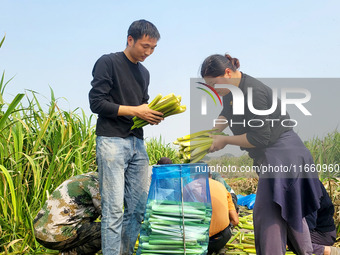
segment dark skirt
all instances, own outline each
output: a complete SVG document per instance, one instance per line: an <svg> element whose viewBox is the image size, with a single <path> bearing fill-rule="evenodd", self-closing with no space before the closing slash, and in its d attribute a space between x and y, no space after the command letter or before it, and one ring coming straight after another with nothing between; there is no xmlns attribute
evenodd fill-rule
<svg viewBox="0 0 340 255"><path fill-rule="evenodd" d="M305 165L309 166L314 163L312 156L299 137L292 129L282 134L275 144L263 150L263 157L255 162L268 172L259 173L259 178L266 178L269 186L266 187L266 192L270 192L267 198L263 197L260 199L270 199L280 206L282 218L294 229L298 231L302 231L302 219L307 215L319 209L320 205L320 199L322 195L317 172L306 171ZM259 181L258 193L262 188ZM275 166L278 171L273 171Z"/></svg>

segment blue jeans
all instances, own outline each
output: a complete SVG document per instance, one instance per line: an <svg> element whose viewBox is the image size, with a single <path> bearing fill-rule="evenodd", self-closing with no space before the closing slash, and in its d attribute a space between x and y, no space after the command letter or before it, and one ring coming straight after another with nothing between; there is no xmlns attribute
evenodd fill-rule
<svg viewBox="0 0 340 255"><path fill-rule="evenodd" d="M143 140L130 136L126 138L97 136L96 141L96 148L100 185L102 213L101 225L102 241L102 251L104 255L133 254L135 243L139 233L144 214L147 198L148 167L149 161L145 148Z"/></svg>

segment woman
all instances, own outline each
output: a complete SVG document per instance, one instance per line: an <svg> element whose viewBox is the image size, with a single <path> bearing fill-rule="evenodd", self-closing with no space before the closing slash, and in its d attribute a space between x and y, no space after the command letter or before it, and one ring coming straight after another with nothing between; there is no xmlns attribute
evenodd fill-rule
<svg viewBox="0 0 340 255"><path fill-rule="evenodd" d="M223 97L223 110L218 118L225 121L220 122L229 124L220 124L216 126L221 132L229 125L234 136L223 136L217 135L213 136L213 143L209 152L213 152L224 148L227 144L240 146L242 150L246 150L253 159L255 165L260 167L258 188L254 211L254 220L255 242L257 254L277 255L285 254L287 237L292 245L292 249L298 254L312 254L312 246L307 224L304 217L319 209L319 200L322 195L318 182L318 176L313 174L296 172L290 173L277 172L273 174L260 172L262 170L278 167L301 166L314 163L311 154L294 131L289 123L289 114L281 115L281 106L279 100L275 111L267 115L255 115L248 108L248 88L252 88L253 108L260 110L270 110L273 103L273 93L271 89L258 80L238 70L240 66L239 60L228 55L212 55L205 59L201 68L201 74L208 85L215 86L215 84L229 84L237 87L244 93L244 115L233 114L233 96L228 88L216 88L217 93Z"/></svg>

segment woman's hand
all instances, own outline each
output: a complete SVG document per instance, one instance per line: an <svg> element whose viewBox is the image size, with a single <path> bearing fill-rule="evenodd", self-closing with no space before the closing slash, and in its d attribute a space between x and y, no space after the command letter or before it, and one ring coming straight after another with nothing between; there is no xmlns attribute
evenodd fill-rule
<svg viewBox="0 0 340 255"><path fill-rule="evenodd" d="M213 138L213 142L210 148L209 149L209 153L214 152L222 149L228 144L226 140L227 136L221 135L212 135L211 138Z"/></svg>

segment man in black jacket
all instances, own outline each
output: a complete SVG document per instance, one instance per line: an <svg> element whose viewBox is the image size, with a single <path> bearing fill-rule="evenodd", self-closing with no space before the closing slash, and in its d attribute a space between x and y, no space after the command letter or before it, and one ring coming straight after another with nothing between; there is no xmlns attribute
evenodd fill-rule
<svg viewBox="0 0 340 255"><path fill-rule="evenodd" d="M306 216L306 220L310 231L313 248L313 253L317 255L340 255L340 248L332 247L336 240L336 230L333 217L334 215L334 206L331 199L328 194L324 186L320 180L320 184L323 195L320 202L320 207L318 211L311 215Z"/></svg>
<svg viewBox="0 0 340 255"><path fill-rule="evenodd" d="M320 200L320 208L315 212L305 217L310 233L313 249L313 254L318 255L340 255L340 248L332 247L336 240L336 229L333 217L334 215L334 206L331 199L328 194L324 186L321 181L319 182L322 192L322 196ZM295 252L289 240L288 241L288 246Z"/></svg>
<svg viewBox="0 0 340 255"><path fill-rule="evenodd" d="M132 254L139 231L145 208L147 196L148 167L149 163L148 158L144 145L142 128L131 129L133 122L132 118L136 116L147 121L151 124L157 124L163 119L162 113L150 109L147 104L148 100L149 72L141 63L152 54L160 37L158 30L153 24L145 20L139 20L132 23L128 30L127 45L124 51L104 55L98 59L93 69L92 88L89 93L90 107L93 112L98 114L96 130L97 137L96 144L97 161L99 173L102 213L101 227L102 231L102 250L104 254Z"/></svg>

